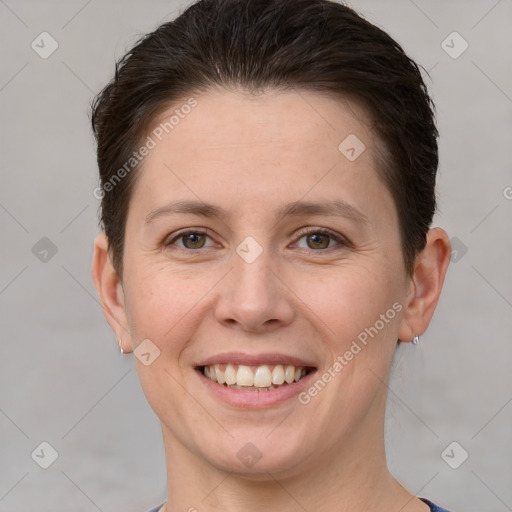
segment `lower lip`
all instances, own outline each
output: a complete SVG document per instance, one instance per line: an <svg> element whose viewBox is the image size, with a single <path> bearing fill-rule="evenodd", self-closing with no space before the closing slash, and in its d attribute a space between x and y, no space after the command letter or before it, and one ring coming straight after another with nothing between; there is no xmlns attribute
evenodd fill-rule
<svg viewBox="0 0 512 512"><path fill-rule="evenodd" d="M262 408L277 405L297 396L307 387L316 374L316 370L311 371L310 373L298 381L293 383L280 386L272 390L260 391L255 390L245 391L232 389L213 381L205 376L201 370L196 369L202 383L221 400L231 405L241 408Z"/></svg>

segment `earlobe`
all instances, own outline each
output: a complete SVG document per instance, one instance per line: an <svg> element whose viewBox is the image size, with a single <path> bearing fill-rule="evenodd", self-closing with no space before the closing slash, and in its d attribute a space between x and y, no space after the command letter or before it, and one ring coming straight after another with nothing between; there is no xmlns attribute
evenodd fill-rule
<svg viewBox="0 0 512 512"><path fill-rule="evenodd" d="M92 266L92 276L106 320L114 332L116 339L121 340L126 344L126 340L129 339L129 332L126 313L124 295L122 284L116 271L113 266L109 252L109 242L105 233L100 233L96 238L94 244L94 252ZM124 352L130 352L131 346L122 345Z"/></svg>
<svg viewBox="0 0 512 512"><path fill-rule="evenodd" d="M417 257L405 308L404 315L399 330L399 340L410 341L416 336L422 335L427 328L432 318L440 296L451 254L451 245L447 234L442 228L434 228L429 230L425 247Z"/></svg>

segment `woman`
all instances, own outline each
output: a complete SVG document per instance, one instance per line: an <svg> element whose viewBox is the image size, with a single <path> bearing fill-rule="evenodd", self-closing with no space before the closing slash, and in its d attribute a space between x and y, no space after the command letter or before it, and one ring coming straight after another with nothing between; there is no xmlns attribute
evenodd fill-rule
<svg viewBox="0 0 512 512"><path fill-rule="evenodd" d="M419 71L394 40L347 7L327 0L202 0L143 39L117 64L115 77L93 102L92 126L97 139L103 231L96 239L92 274L107 318L124 353L133 351L144 394L160 420L167 461L168 500L151 512L272 510L440 512L444 509L407 491L391 475L386 464L383 434L387 384L396 343L416 341L428 326L438 301L451 254L446 231L430 228L435 208L435 180L438 161L437 138L432 105Z"/></svg>

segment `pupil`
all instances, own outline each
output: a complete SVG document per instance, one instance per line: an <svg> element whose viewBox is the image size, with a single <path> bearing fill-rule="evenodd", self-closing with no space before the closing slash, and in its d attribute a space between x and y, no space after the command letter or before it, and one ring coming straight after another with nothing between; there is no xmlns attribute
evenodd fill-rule
<svg viewBox="0 0 512 512"><path fill-rule="evenodd" d="M193 248L202 247L204 244L204 238L202 239L200 238L205 236L204 235L198 234L187 234L189 235L185 235L184 240L183 238L185 246L189 248ZM192 247L188 247L187 244L188 243L193 246Z"/></svg>
<svg viewBox="0 0 512 512"><path fill-rule="evenodd" d="M315 248L326 248L328 245L328 241L325 243L328 238L327 235L319 234L314 234L309 236L309 240L312 244L314 249Z"/></svg>
<svg viewBox="0 0 512 512"><path fill-rule="evenodd" d="M204 235L195 233L194 233L183 236L185 246L189 248L187 244L192 245L192 248L199 248L203 247L204 243ZM308 236L308 242L315 248L328 248L328 236L321 234L313 234Z"/></svg>

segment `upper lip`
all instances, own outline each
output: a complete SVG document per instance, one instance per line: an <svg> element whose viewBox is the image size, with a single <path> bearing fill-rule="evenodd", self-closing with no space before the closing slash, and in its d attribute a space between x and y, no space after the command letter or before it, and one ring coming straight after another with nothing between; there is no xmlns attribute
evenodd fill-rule
<svg viewBox="0 0 512 512"><path fill-rule="evenodd" d="M292 365L296 367L302 367L317 368L311 361L307 361L298 357L289 355L276 353L254 354L249 354L238 352L230 352L228 353L222 353L206 358L196 365L198 367L205 366L209 366L217 364L233 364L250 366L271 365L276 365L280 364L285 365Z"/></svg>

